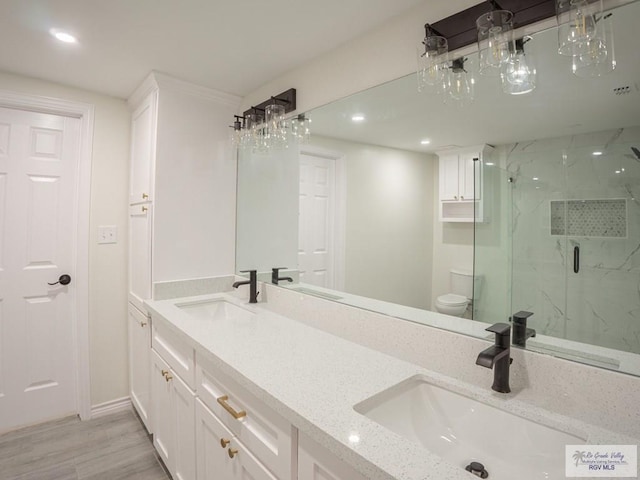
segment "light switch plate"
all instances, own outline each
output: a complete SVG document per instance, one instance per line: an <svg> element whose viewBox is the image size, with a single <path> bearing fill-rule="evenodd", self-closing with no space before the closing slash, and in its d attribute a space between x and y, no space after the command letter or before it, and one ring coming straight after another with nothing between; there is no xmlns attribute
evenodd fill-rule
<svg viewBox="0 0 640 480"><path fill-rule="evenodd" d="M117 243L117 227L112 225L110 226L98 226L98 244L113 244Z"/></svg>

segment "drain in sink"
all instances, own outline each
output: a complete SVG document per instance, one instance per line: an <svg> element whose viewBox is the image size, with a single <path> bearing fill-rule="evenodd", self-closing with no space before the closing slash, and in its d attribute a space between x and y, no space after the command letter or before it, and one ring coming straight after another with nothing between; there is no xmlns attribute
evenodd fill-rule
<svg viewBox="0 0 640 480"><path fill-rule="evenodd" d="M470 464L465 467L465 470L470 472L483 479L485 479L489 477L489 472L485 469L484 465L478 462L471 462Z"/></svg>

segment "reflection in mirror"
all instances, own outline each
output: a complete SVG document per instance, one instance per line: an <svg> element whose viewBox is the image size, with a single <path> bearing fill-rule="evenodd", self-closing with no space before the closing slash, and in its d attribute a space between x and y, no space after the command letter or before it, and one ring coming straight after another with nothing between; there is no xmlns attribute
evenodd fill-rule
<svg viewBox="0 0 640 480"><path fill-rule="evenodd" d="M487 339L486 324L505 321L520 310L533 312L526 326L537 333L526 339L526 348L629 373L640 374L640 80L634 29L640 16L640 1L615 9L610 19L616 36L616 70L599 78L579 78L571 73L572 58L559 55L556 30L539 32L527 44L527 54L536 58L537 88L527 95L504 95L499 80L479 78L474 103L463 108L446 105L437 97L418 92L414 74L309 111L313 136L309 145L260 156L248 151L239 152L237 269L258 268L268 282L272 267L287 267L297 281L288 288L410 320ZM472 299L453 317L433 313L445 295L453 293ZM469 66L478 63L474 55L469 55Z"/></svg>

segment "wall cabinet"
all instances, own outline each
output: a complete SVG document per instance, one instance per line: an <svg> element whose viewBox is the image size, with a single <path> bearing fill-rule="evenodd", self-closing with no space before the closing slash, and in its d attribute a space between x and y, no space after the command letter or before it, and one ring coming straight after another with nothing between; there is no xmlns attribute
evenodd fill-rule
<svg viewBox="0 0 640 480"><path fill-rule="evenodd" d="M481 172L481 165L486 155L493 149L489 145L464 149L451 150L438 153L439 159L439 220L445 222L466 222L483 221L484 205Z"/></svg>
<svg viewBox="0 0 640 480"><path fill-rule="evenodd" d="M130 394L131 401L138 413L147 430L152 434L151 407L151 393L150 376L151 360L150 356L151 340L150 318L130 303L128 308L129 356Z"/></svg>

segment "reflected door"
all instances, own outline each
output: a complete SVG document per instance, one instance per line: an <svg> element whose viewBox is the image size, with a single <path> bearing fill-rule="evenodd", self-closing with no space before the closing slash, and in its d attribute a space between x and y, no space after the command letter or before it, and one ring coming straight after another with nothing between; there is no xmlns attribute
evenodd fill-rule
<svg viewBox="0 0 640 480"><path fill-rule="evenodd" d="M0 108L0 283L0 431L77 412L76 397L76 373L73 310L75 292L74 279L75 200L79 153L79 120L53 115ZM51 285L63 274L70 274L72 281L67 285Z"/></svg>
<svg viewBox="0 0 640 480"><path fill-rule="evenodd" d="M298 262L301 282L313 285L329 288L335 288L335 219L336 173L335 160L302 152L300 156L299 223Z"/></svg>

